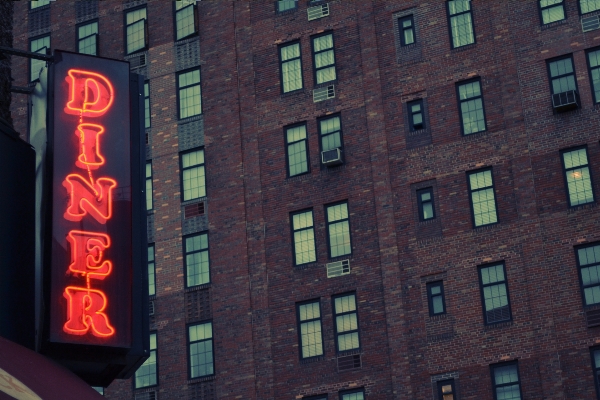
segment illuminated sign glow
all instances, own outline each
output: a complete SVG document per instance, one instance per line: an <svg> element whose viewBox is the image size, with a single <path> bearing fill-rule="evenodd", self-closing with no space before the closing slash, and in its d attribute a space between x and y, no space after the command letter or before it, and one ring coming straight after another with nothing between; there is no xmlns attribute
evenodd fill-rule
<svg viewBox="0 0 600 400"><path fill-rule="evenodd" d="M70 69L65 79L69 85L69 100L64 110L65 113L79 116L79 123L75 131L79 144L79 153L76 159L75 166L88 172L86 177L76 173L67 174L62 183L69 195L69 202L64 213L64 219L75 223L86 217L91 218L101 224L106 224L112 217L113 190L118 186L116 180L105 176L94 179L93 172L106 164L106 159L100 152L101 135L106 131L102 125L82 122L84 117L98 117L104 115L113 104L114 93L113 86L107 78L97 73L82 70ZM104 259L104 251L111 246L111 237L103 233L73 229L68 233L67 240L70 246L71 260L68 271L82 280L81 286L68 286L64 289L63 296L67 301L67 317L62 330L69 335L83 335L90 333L98 337L111 337L116 331L105 312L108 305L107 295L101 290L92 288L93 280L103 280L109 276L113 270L112 262Z"/></svg>

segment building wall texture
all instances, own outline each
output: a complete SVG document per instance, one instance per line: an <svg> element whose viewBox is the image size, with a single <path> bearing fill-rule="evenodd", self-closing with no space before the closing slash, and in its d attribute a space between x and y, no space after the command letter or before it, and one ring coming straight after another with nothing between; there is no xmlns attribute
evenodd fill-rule
<svg viewBox="0 0 600 400"><path fill-rule="evenodd" d="M363 387L366 399L438 399L436 381L454 378L459 399L494 399L490 365L517 361L523 399L592 399L598 397L590 352L600 341L600 327L588 327L586 316L595 307L584 307L575 247L600 241L598 200L576 207L569 206L560 151L586 145L595 197L600 196L600 121L585 51L600 45L600 30L582 31L578 0L565 0L566 19L542 26L538 0L471 0L476 43L451 49L446 3L411 0L383 1L329 1L329 16L309 21L306 7L317 5L300 0L292 10L277 13L274 1L198 1L198 35L175 42L172 2L155 0L82 2L62 0L31 11L25 1L15 3L14 24L15 47L26 49L31 38L50 33L52 49L75 51L77 23L99 19L99 56L132 59L124 54L124 11L137 6L147 6L149 41L146 66L134 70L149 79L152 126L148 130L147 159L152 161L154 209L148 213L148 238L156 248L156 310L150 324L158 339L158 386L134 390L131 381L115 381L104 393L110 399L151 398L145 393L156 392L158 399L297 399L326 393L331 400L343 399L338 392ZM356 292L361 349L345 356L360 356L359 367L339 372L335 341L332 295ZM352 244L350 259L351 274L327 279L328 247L325 205L347 200ZM503 262L513 317L508 322L484 324L478 266ZM209 320L213 321L215 376L189 380L186 325ZM549 58L572 55L580 102L578 110L553 113L547 66ZM315 85L311 37L333 31L337 76L334 99L313 103ZM469 199L468 172L491 167L499 223L475 228ZM300 360L296 303L318 299L322 316L324 356L309 360ZM206 231L209 235L211 283L193 288L184 287L183 236ZM206 152L207 198L182 203L179 152L200 147ZM479 77L485 110L486 131L463 136L456 84ZM294 267L290 213L308 208L313 210L317 262ZM334 113L341 117L345 164L330 169L321 165L317 119ZM176 73L200 65L203 115L178 121ZM287 177L284 127L306 122L310 171L305 175ZM304 89L282 95L278 46L292 41L300 42ZM442 280L444 285L447 314L429 317L426 284ZM416 190L432 187L436 219L419 222ZM424 100L426 128L416 133L409 130L406 102ZM397 19L412 14L417 40L412 46L401 46ZM13 100L12 113L18 131L25 132L26 97ZM13 60L13 74L19 87L27 84L27 61ZM186 207L203 201L204 214L186 218ZM97 9L84 13L82 3L96 3Z"/></svg>
<svg viewBox="0 0 600 400"><path fill-rule="evenodd" d="M0 117L9 123L12 123L11 118L10 106L11 102L11 94L10 90L11 84L11 70L10 57L5 55L5 59L0 59ZM13 39L12 22L13 24L13 2L0 2L0 46L12 47Z"/></svg>

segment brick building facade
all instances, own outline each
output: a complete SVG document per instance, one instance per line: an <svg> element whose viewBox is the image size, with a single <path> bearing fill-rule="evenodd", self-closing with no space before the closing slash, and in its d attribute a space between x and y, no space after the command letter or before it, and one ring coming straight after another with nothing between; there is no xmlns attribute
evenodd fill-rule
<svg viewBox="0 0 600 400"><path fill-rule="evenodd" d="M156 364L147 365L137 381L115 381L104 393L110 399L341 399L596 399L600 366L600 266L600 217L596 206L600 192L600 116L599 27L600 2L592 0L422 1L199 1L194 5L154 0L58 1L30 9L28 2L14 3L14 47L34 50L49 37L49 48L76 51L95 44L99 56L129 60L134 71L148 78L147 155L152 204L148 213L148 238L155 281L151 322ZM12 97L16 131L25 132L26 97ZM27 60L13 59L13 76L21 87L28 82Z"/></svg>

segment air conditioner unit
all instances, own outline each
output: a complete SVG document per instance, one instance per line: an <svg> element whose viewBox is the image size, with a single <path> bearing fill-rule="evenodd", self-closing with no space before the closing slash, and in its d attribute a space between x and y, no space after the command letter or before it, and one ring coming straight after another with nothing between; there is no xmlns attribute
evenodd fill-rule
<svg viewBox="0 0 600 400"><path fill-rule="evenodd" d="M600 28L600 16L598 15L595 15L587 17L582 17L581 19L582 31L586 32L598 29Z"/></svg>
<svg viewBox="0 0 600 400"><path fill-rule="evenodd" d="M361 366L361 354L354 354L356 355L342 356L337 358L338 372L360 368Z"/></svg>
<svg viewBox="0 0 600 400"><path fill-rule="evenodd" d="M340 148L330 149L332 150L323 151L321 152L322 158L322 164L328 166L334 166L338 165L343 164L342 156L342 152Z"/></svg>
<svg viewBox="0 0 600 400"><path fill-rule="evenodd" d="M334 85L330 85L325 87L319 88L313 90L313 102L318 102L326 100L333 98L335 98L335 92Z"/></svg>
<svg viewBox="0 0 600 400"><path fill-rule="evenodd" d="M576 109L580 107L580 101L579 96L576 90L569 90L564 92L555 94L552 95L552 102L553 108L555 112L562 112L571 110Z"/></svg>
<svg viewBox="0 0 600 400"><path fill-rule="evenodd" d="M149 316L153 316L155 313L155 306L154 301L149 301Z"/></svg>
<svg viewBox="0 0 600 400"><path fill-rule="evenodd" d="M330 11L329 10L329 5L330 4L326 3L321 5L310 7L307 8L308 19L309 21L329 16Z"/></svg>
<svg viewBox="0 0 600 400"><path fill-rule="evenodd" d="M349 260L341 260L343 261L338 261L326 264L327 274L327 278L339 277L345 275L350 274L350 269Z"/></svg>
<svg viewBox="0 0 600 400"><path fill-rule="evenodd" d="M146 64L146 54L141 54L143 55L137 55L128 59L128 60L130 64L130 69L133 69L145 66Z"/></svg>

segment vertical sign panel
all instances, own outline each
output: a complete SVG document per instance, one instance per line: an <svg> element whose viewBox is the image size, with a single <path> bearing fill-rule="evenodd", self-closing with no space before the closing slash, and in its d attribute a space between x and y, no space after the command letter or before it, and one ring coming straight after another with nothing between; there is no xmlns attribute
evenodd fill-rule
<svg viewBox="0 0 600 400"><path fill-rule="evenodd" d="M50 275L50 303L49 340L56 343L98 345L124 348L131 347L132 310L132 203L129 79L128 63L61 52L57 52L54 66L53 133L51 146L52 164L52 195Z"/></svg>

